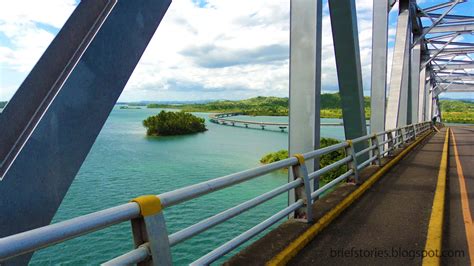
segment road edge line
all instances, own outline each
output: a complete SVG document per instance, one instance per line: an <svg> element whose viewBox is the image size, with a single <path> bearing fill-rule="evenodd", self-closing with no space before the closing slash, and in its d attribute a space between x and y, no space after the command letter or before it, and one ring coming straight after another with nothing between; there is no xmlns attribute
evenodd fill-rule
<svg viewBox="0 0 474 266"><path fill-rule="evenodd" d="M327 213L301 235L290 243L288 246L281 251L269 261L265 264L268 266L275 266L284 265L309 243L312 239L336 218L341 213L355 201L390 169L410 152L415 147L428 136L434 132L430 131L411 144L385 165L372 175L372 176Z"/></svg>
<svg viewBox="0 0 474 266"><path fill-rule="evenodd" d="M461 162L460 162L455 135L453 130L451 130L452 141L455 158L456 163L456 167L460 189L460 195L463 215L465 228L465 232L468 246L468 253L471 265L474 265L474 226L471 213L469 204L467 188Z"/></svg>
<svg viewBox="0 0 474 266"><path fill-rule="evenodd" d="M427 256L423 257L422 264L423 266L434 265L440 265L441 263L440 254L442 247L444 216L445 207L446 187L448 165L449 143L449 128L447 128L439 170L437 184L433 201L432 209L429 222L426 242L424 251ZM433 251L435 252L432 257L428 254Z"/></svg>

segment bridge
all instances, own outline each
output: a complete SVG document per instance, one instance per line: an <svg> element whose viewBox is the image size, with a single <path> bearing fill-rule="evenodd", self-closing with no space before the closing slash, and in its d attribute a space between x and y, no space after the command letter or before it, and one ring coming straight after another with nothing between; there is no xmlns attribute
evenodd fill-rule
<svg viewBox="0 0 474 266"><path fill-rule="evenodd" d="M267 126L279 128L283 133L286 128L288 128L288 123L266 122L253 121L236 119L230 119L226 117L238 116L242 114L238 113L223 113L221 114L213 114L209 116L211 122L219 124L226 125L230 124L230 125L234 126L238 125L245 126L245 128L249 128L249 125L255 125L260 127L263 131Z"/></svg>
<svg viewBox="0 0 474 266"><path fill-rule="evenodd" d="M263 131L267 127L274 127L279 128L282 132L289 127L288 123L269 122L265 122L236 119L228 118L229 117L238 116L243 114L239 113L222 113L220 114L211 114L209 117L211 122L224 125L230 125L234 126L238 125L243 126L246 128L249 128L249 125L254 125L259 126ZM343 123L320 123L320 126L343 126Z"/></svg>
<svg viewBox="0 0 474 266"><path fill-rule="evenodd" d="M368 133L365 120L355 0L329 0L330 19L336 58L337 73L346 141L320 149L321 42L322 0L292 0L290 12L289 148L290 158L160 194L139 196L118 206L52 224L52 219L143 52L170 5L171 0L82 0L76 9L0 115L0 263L7 265L25 265L37 250L124 222L131 223L133 247L126 254L118 254L103 264L173 265L172 248L279 195L288 195L288 204L246 231L234 231L232 239L194 261L193 265L209 265L242 245L250 244L228 259L226 264L234 265L379 264L467 265L474 264L473 193L473 127L444 125L438 96L446 92L473 92L472 69L474 17L455 13L468 1L452 0L431 6L411 0L398 0L397 28L391 70L388 76L388 15L397 0L373 0L372 57L371 90L371 119ZM166 210L171 207L282 169L289 169L288 182L197 222L170 234L168 224L182 222L186 217L177 221L167 219ZM324 167L319 167L320 156L342 150L344 157ZM336 169L344 169L343 173L320 187L320 176Z"/></svg>

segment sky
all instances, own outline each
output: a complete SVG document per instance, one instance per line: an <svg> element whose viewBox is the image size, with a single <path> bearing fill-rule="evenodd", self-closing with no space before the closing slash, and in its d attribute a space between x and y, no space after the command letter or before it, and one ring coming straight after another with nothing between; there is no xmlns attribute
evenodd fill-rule
<svg viewBox="0 0 474 266"><path fill-rule="evenodd" d="M261 95L266 96L289 96L289 0L174 0L167 12L120 97L119 101L166 100L242 99ZM0 100L9 100L77 5L78 0L3 0L0 5ZM370 95L371 43L372 27L372 0L356 0L364 95ZM322 79L322 92L338 92L338 86L327 0L323 0ZM396 28L397 5L390 12L389 39L389 76ZM454 13L472 15L474 11L474 0L457 6ZM443 97L466 98L474 98L474 93L445 93ZM430 6L444 1L436 0L417 1L421 7Z"/></svg>

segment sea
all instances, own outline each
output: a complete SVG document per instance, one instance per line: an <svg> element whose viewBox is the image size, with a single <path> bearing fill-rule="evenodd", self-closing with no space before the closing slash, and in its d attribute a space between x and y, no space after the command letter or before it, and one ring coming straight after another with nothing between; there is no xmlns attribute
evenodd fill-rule
<svg viewBox="0 0 474 266"><path fill-rule="evenodd" d="M209 122L208 113L193 113L206 120L207 132L190 135L161 137L147 137L141 122L149 116L157 114L161 109L121 109L115 106L75 179L69 189L53 220L54 223L125 203L137 196L148 194L158 194L251 168L259 166L259 160L265 154L287 148L288 142L288 133L275 129L248 128L228 125L220 125ZM126 222L37 251L30 262L31 265L97 265L120 255L133 249L133 244L130 223ZM169 233L175 232L287 182L287 171L281 170L167 209L164 213ZM172 248L173 264L178 265L186 265L204 255L267 218L287 205L287 195L284 194L207 231L177 245ZM321 136L344 139L343 126L326 126L321 128ZM240 116L235 119L278 122L288 122L288 117L254 117ZM217 262L221 263L251 242L249 242ZM322 122L341 122L341 119L322 119Z"/></svg>

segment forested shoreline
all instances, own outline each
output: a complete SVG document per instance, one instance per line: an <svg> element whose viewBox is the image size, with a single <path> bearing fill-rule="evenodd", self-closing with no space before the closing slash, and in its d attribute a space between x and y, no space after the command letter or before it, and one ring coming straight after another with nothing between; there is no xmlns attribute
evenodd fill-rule
<svg viewBox="0 0 474 266"><path fill-rule="evenodd" d="M288 116L288 97L266 97L260 96L248 99L231 101L227 100L215 101L207 103L191 104L148 104L146 108L156 108L179 109L188 112L228 113L241 113L245 115L260 116ZM444 122L453 123L474 123L474 102L459 100L449 100L440 100L443 120ZM342 118L341 99L339 93L327 93L321 95L321 118ZM364 97L364 103L366 120L370 118L370 97Z"/></svg>

